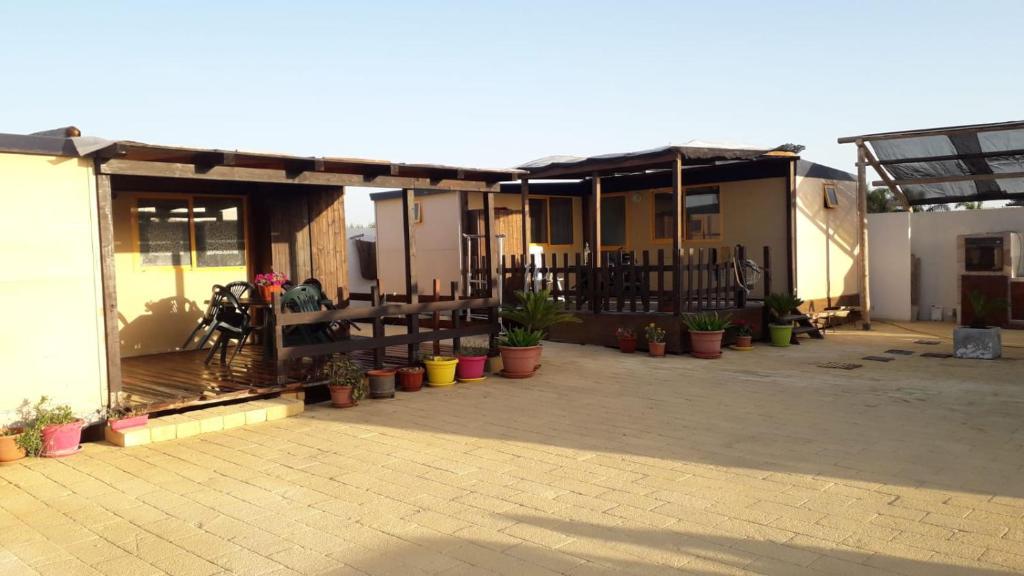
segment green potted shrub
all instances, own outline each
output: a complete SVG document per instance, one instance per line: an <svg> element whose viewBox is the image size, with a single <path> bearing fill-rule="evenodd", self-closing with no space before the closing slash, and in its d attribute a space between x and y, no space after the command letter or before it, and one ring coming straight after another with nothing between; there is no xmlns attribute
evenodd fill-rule
<svg viewBox="0 0 1024 576"><path fill-rule="evenodd" d="M126 403L119 403L107 408L106 412L107 426L114 430L121 430L144 426L148 422L149 414L146 406L140 405L133 405Z"/></svg>
<svg viewBox="0 0 1024 576"><path fill-rule="evenodd" d="M550 327L560 323L580 322L579 318L559 308L551 298L548 289L535 292L516 291L517 305L504 307L501 313L502 318L518 325L508 331L500 341L499 351L501 355L503 367L502 375L515 378L525 378L531 376L539 366L542 352L541 341Z"/></svg>
<svg viewBox="0 0 1024 576"><path fill-rule="evenodd" d="M665 356L666 345L665 341L666 331L652 322L645 326L644 331L648 346L649 355L653 357L661 357Z"/></svg>
<svg viewBox="0 0 1024 576"><path fill-rule="evenodd" d="M338 354L331 357L324 367L330 393L332 406L340 408L348 408L356 405L366 395L366 383L363 370L357 363L347 356L342 354Z"/></svg>
<svg viewBox="0 0 1024 576"><path fill-rule="evenodd" d="M752 329L749 323L744 320L737 320L732 323L732 327L735 332L735 343L732 347L737 350L746 351L752 350Z"/></svg>
<svg viewBox="0 0 1024 576"><path fill-rule="evenodd" d="M972 313L970 323L966 326L955 326L954 331L954 356L958 358L977 359L995 359L1001 357L1001 331L999 327L990 325L998 315L1005 317L1006 311L1006 301L1002 299L991 299L979 291L975 290L968 293L968 304Z"/></svg>
<svg viewBox="0 0 1024 576"><path fill-rule="evenodd" d="M636 335L631 328L623 327L619 327L616 331L616 336L619 348L622 353L631 353L635 352L637 343Z"/></svg>
<svg viewBox="0 0 1024 576"><path fill-rule="evenodd" d="M48 457L62 457L74 454L80 450L81 434L85 421L75 416L70 406L65 404L53 406L47 396L42 396L39 401L24 413L25 428L17 439L17 443L28 455Z"/></svg>
<svg viewBox="0 0 1024 576"><path fill-rule="evenodd" d="M5 425L0 427L0 462L11 462L26 457L26 451L20 445L18 440L23 431L22 427L14 425Z"/></svg>
<svg viewBox="0 0 1024 576"><path fill-rule="evenodd" d="M768 308L772 318L769 327L772 345L778 347L789 347L792 338L793 322L782 320L790 315L802 305L803 301L794 294L788 293L771 293L765 299L765 304Z"/></svg>
<svg viewBox="0 0 1024 576"><path fill-rule="evenodd" d="M486 361L489 350L486 346L472 345L463 345L459 347L457 355L458 361L456 372L457 381L464 382L477 381L483 379Z"/></svg>
<svg viewBox="0 0 1024 576"><path fill-rule="evenodd" d="M697 358L708 359L720 358L723 337L725 330L730 326L729 315L719 316L717 312L702 312L683 317L683 321L688 331L691 343L691 354Z"/></svg>

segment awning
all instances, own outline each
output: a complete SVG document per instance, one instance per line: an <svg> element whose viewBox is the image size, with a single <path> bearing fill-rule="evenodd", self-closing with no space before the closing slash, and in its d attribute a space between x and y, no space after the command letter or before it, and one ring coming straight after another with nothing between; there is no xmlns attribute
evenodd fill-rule
<svg viewBox="0 0 1024 576"><path fill-rule="evenodd" d="M933 204L988 200L1000 200L1024 197L1024 121L1010 122L871 134L838 139L840 143L861 142L868 144L873 152L867 159L883 179L873 185L887 186L904 195L910 205Z"/></svg>

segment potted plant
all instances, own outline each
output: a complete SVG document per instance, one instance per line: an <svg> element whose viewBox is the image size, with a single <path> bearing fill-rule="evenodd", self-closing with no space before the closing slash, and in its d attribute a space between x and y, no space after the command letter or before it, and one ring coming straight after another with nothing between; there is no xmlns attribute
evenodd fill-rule
<svg viewBox="0 0 1024 576"><path fill-rule="evenodd" d="M732 326L735 330L735 344L733 345L733 349L745 351L752 350L752 330L750 324L744 320L738 320L732 323Z"/></svg>
<svg viewBox="0 0 1024 576"><path fill-rule="evenodd" d="M631 353L635 352L636 346L636 336L632 329L624 327L620 327L616 329L616 336L619 348L622 353Z"/></svg>
<svg viewBox="0 0 1024 576"><path fill-rule="evenodd" d="M121 430L144 426L148 422L149 416L145 406L139 405L132 405L125 403L119 403L107 408L106 412L107 426L114 430Z"/></svg>
<svg viewBox="0 0 1024 576"><path fill-rule="evenodd" d="M966 326L955 326L954 331L954 356L958 358L973 359L995 359L1001 357L1001 328L989 325L997 315L1005 314L1006 304L1005 300L999 299L991 299L976 289L968 294L968 304L972 313L971 322Z"/></svg>
<svg viewBox="0 0 1024 576"><path fill-rule="evenodd" d="M665 342L666 331L652 322L644 327L645 334L648 344L648 351L650 356L655 357L661 357L665 356L666 345Z"/></svg>
<svg viewBox="0 0 1024 576"><path fill-rule="evenodd" d="M724 332L730 325L729 316L719 316L717 312L701 312L684 317L683 321L688 331L690 338L692 355L698 358L709 359L719 358L721 354L721 349Z"/></svg>
<svg viewBox="0 0 1024 576"><path fill-rule="evenodd" d="M366 374L369 380L369 397L373 399L392 398L395 396L396 381L396 369L375 369L367 372Z"/></svg>
<svg viewBox="0 0 1024 576"><path fill-rule="evenodd" d="M407 366L402 367L397 370L398 387L405 392L414 392L418 391L422 388L424 368L420 366Z"/></svg>
<svg viewBox="0 0 1024 576"><path fill-rule="evenodd" d="M483 378L485 366L487 359L488 347L472 345L464 345L459 348L457 355L458 361L456 372L456 378L460 381L475 381Z"/></svg>
<svg viewBox="0 0 1024 576"><path fill-rule="evenodd" d="M70 406L64 404L51 407L49 397L43 396L25 414L26 426L15 442L29 455L48 457L62 457L74 454L80 450L81 436L84 421L75 416Z"/></svg>
<svg viewBox="0 0 1024 576"><path fill-rule="evenodd" d="M446 356L428 356L424 361L426 368L427 380L427 384L432 387L440 387L449 386L455 384L455 379L456 367L459 361L457 358Z"/></svg>
<svg viewBox="0 0 1024 576"><path fill-rule="evenodd" d="M517 378L523 378L531 376L539 366L542 352L541 341L550 327L560 323L580 322L579 318L559 308L551 298L548 289L535 292L516 291L517 305L504 307L501 313L502 318L512 322L518 326L509 330L502 339L499 348L503 366L502 375Z"/></svg>
<svg viewBox="0 0 1024 576"><path fill-rule="evenodd" d="M362 368L350 358L345 355L338 354L331 357L324 367L330 393L332 406L340 408L346 408L354 406L365 396L366 390L365 378Z"/></svg>
<svg viewBox="0 0 1024 576"><path fill-rule="evenodd" d="M11 462L25 457L26 453L25 449L21 447L18 440L24 429L18 426L7 425L5 426L0 426L0 462Z"/></svg>
<svg viewBox="0 0 1024 576"><path fill-rule="evenodd" d="M270 302L274 292L279 292L282 285L288 282L288 278L283 274L276 272L269 272L255 275L254 282L259 292L261 297L264 301Z"/></svg>
<svg viewBox="0 0 1024 576"><path fill-rule="evenodd" d="M769 309L772 319L769 325L772 346L779 347L789 347L792 338L793 324L792 320L784 320L803 304L802 300L792 293L771 293L765 299L765 304Z"/></svg>

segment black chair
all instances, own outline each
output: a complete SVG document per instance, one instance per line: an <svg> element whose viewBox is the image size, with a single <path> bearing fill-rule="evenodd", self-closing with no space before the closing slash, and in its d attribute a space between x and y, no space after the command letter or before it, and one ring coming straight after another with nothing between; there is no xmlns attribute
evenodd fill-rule
<svg viewBox="0 0 1024 576"><path fill-rule="evenodd" d="M230 364L241 350L253 329L251 318L247 309L241 305L237 297L229 291L225 290L219 294L219 306L213 323L211 324L207 338L215 332L218 336L204 362L208 364L216 351L220 350L221 364ZM230 340L238 340L230 359L225 359ZM205 338L200 347L205 343Z"/></svg>
<svg viewBox="0 0 1024 576"><path fill-rule="evenodd" d="M252 283L245 281L234 281L225 285L224 288L230 292L239 300L251 297L251 295L256 289Z"/></svg>
<svg viewBox="0 0 1024 576"><path fill-rule="evenodd" d="M210 326L214 323L221 300L219 296L221 293L226 291L226 287L219 285L214 285L209 303L205 312L194 329L181 346L181 350L187 350L195 337L201 330L205 330L200 344L196 349L200 349L206 342L212 332Z"/></svg>

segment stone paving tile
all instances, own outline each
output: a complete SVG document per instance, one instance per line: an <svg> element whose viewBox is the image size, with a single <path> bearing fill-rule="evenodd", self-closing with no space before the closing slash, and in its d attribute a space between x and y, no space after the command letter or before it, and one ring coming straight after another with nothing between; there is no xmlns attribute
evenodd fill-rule
<svg viewBox="0 0 1024 576"><path fill-rule="evenodd" d="M891 330L839 332L826 340L781 350L763 346L713 362L678 356L653 361L596 347L547 344L543 371L528 381L490 379L484 384L400 395L394 400L365 402L351 411L313 405L299 417L128 450L92 443L72 459L28 460L0 468L0 576L10 575L274 576L420 574L686 574L690 575L977 574L992 576L1024 572L1024 484L1020 480L1024 443L1024 390L1013 360L990 363L942 363L911 357L842 374L815 368L823 357L840 362L899 346L911 349L917 335ZM1009 359L1024 359L1021 349L1008 348Z"/></svg>

